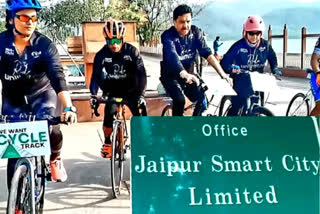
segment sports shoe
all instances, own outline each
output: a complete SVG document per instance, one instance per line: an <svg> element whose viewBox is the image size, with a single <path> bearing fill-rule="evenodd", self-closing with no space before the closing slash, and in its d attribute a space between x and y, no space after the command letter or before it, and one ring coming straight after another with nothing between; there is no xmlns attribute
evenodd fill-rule
<svg viewBox="0 0 320 214"><path fill-rule="evenodd" d="M56 159L52 161L50 159L50 164L52 180L56 182L65 182L67 179L67 174L65 169L63 165L63 163L60 157L57 157Z"/></svg>
<svg viewBox="0 0 320 214"><path fill-rule="evenodd" d="M103 144L102 148L101 149L101 157L106 158L111 158L112 150L112 145L110 144Z"/></svg>

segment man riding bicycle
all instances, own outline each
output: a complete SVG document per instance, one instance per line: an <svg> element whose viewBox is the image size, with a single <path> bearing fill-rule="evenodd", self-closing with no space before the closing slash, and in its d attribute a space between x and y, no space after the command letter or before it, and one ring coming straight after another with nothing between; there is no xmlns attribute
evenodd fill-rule
<svg viewBox="0 0 320 214"><path fill-rule="evenodd" d="M199 88L199 80L194 73L194 64L197 50L200 56L205 58L211 66L215 69L222 79L230 80L229 79L213 55L210 48L207 45L202 33L196 26L192 25L192 9L186 5L179 5L173 12L173 20L174 26L165 31L161 36L163 47L163 60L161 63L161 75L160 80L169 96L173 99L173 108L172 110L173 116L182 116L184 111L185 101L185 95L193 102L197 102L193 115L200 115L207 108L204 93L205 92Z"/></svg>
<svg viewBox="0 0 320 214"><path fill-rule="evenodd" d="M319 68L320 62L320 36L315 46L311 59L311 65L312 69L314 72L314 74L311 74L311 78L310 81L312 90L315 100L316 105L315 106L313 110L311 112L311 116L320 116L320 92L319 88L320 84L320 66Z"/></svg>
<svg viewBox="0 0 320 214"><path fill-rule="evenodd" d="M245 21L243 25L243 38L232 45L221 61L221 65L226 72L230 74L230 76L233 80L233 89L237 92L237 96L232 96L232 107L228 112L228 116L237 116L241 108L242 109L247 109L248 107L247 101L250 96L254 94L250 77L250 74L241 72L242 71L246 71L250 72L254 71L263 72L265 67L266 61L268 60L273 74L282 75L281 71L277 67L277 60L275 52L267 40L262 39L262 35L265 30L265 25L263 19L257 15L250 15Z"/></svg>
<svg viewBox="0 0 320 214"><path fill-rule="evenodd" d="M39 32L35 31L37 24L37 12L42 8L37 0L6 0L6 31L0 34L0 79L2 83L2 115L11 115L29 114L41 116L44 115L55 116L58 109L56 109L59 100L64 110L61 114L61 120L64 121L76 122L76 111L72 103L70 95L68 91L62 67L60 63L58 52L53 42ZM63 182L68 178L60 156L60 152L62 147L62 134L59 126L52 126L50 133L51 152L50 161L51 172L53 180ZM8 186L10 186L10 182L13 175L16 159L9 159L8 162L7 172Z"/></svg>
<svg viewBox="0 0 320 214"><path fill-rule="evenodd" d="M147 79L146 78L146 72L141 55L135 47L130 44L123 41L126 28L122 22L109 17L103 28L103 34L107 43L96 55L94 59L93 73L91 78L90 87L90 91L92 95L91 104L93 108L97 102L96 97L99 87L103 92L103 96L114 97L120 97L125 98L128 102L129 107L133 115L137 116L141 115L138 109L143 109L142 115L146 115L146 109L144 97ZM104 158L110 158L112 152L110 136L112 132L112 127L114 116L116 112L117 104L110 103L105 105L103 128L105 139L104 145L102 146L101 155Z"/></svg>

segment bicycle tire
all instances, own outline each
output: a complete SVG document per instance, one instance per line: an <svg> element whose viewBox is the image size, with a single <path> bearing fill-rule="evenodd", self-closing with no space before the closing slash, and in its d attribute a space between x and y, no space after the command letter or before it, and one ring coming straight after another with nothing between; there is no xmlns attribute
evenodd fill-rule
<svg viewBox="0 0 320 214"><path fill-rule="evenodd" d="M219 112L219 116L227 116L227 114L230 109L232 104L231 101L231 96L223 96L220 103Z"/></svg>
<svg viewBox="0 0 320 214"><path fill-rule="evenodd" d="M274 114L268 109L264 107L260 106L255 106L257 107L254 107L252 111L251 116L274 116Z"/></svg>
<svg viewBox="0 0 320 214"><path fill-rule="evenodd" d="M172 116L172 105L171 104L167 104L162 111L161 116Z"/></svg>
<svg viewBox="0 0 320 214"><path fill-rule="evenodd" d="M308 99L306 99L306 95L302 93L297 93L291 100L289 103L288 108L286 112L286 116L309 116L310 114L310 109Z"/></svg>
<svg viewBox="0 0 320 214"><path fill-rule="evenodd" d="M12 179L11 183L11 187L9 193L7 205L7 214L15 214L17 208L21 210L25 213L31 212L30 208L31 200L30 202L31 198L32 197L24 195L29 192L30 194L30 190L27 189L31 187L26 183L25 185L25 181L28 174L28 170L26 166L27 165L20 165L16 170ZM25 203L29 203L29 205L27 204ZM26 200L23 199L26 198Z"/></svg>
<svg viewBox="0 0 320 214"><path fill-rule="evenodd" d="M123 144L120 142L123 137L123 128L121 124L120 123L116 123L113 128L112 139L112 146L111 167L111 178L112 190L114 198L118 198L120 194L121 184L121 182L123 178L123 169L124 155L124 151Z"/></svg>
<svg viewBox="0 0 320 214"><path fill-rule="evenodd" d="M45 186L47 175L46 165L44 157L41 157L40 160L41 168L37 175L39 180L41 181L37 184L36 182L35 185L36 185L35 189L37 190L38 194L38 196L36 196L37 199L35 203L36 214L43 214L44 202L45 190ZM38 188L37 185L40 185Z"/></svg>

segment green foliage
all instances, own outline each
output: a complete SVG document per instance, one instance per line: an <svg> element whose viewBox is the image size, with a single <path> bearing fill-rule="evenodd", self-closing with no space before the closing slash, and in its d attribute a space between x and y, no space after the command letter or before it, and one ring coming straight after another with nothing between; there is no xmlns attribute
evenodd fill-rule
<svg viewBox="0 0 320 214"><path fill-rule="evenodd" d="M106 17L110 17L117 18L121 20L133 20L139 22L137 23L146 21L145 16L142 9L138 8L138 5L134 2L130 3L129 1L125 0L111 0L110 3L107 8L106 13Z"/></svg>
<svg viewBox="0 0 320 214"><path fill-rule="evenodd" d="M99 21L104 19L104 15L105 11L104 6L104 0L87 0L83 1L73 0L64 0L66 1L61 1L55 5L49 8L45 8L40 11L39 15L41 19L41 23L44 27L44 32L49 33L53 39L57 38L64 41L67 36L78 35L80 31L81 27L81 23L85 21Z"/></svg>
<svg viewBox="0 0 320 214"><path fill-rule="evenodd" d="M0 10L0 17L4 18L2 19L4 20L0 21L0 32L2 32L6 30L5 25L6 24L5 21L4 17L7 15L5 14L4 10Z"/></svg>
<svg viewBox="0 0 320 214"><path fill-rule="evenodd" d="M139 8L145 13L146 21L138 25L138 34L140 39L140 43L143 45L147 44L148 45L154 45L159 42L161 33L166 29L169 28L172 23L172 15L173 11L178 5L183 4L188 4L193 10L193 17L197 16L204 8L204 3L199 3L195 4L185 0L132 0L129 2L136 3Z"/></svg>

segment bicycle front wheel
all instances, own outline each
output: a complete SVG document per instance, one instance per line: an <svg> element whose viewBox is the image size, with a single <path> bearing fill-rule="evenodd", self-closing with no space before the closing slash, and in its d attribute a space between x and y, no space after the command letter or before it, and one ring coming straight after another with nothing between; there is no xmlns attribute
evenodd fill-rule
<svg viewBox="0 0 320 214"><path fill-rule="evenodd" d="M305 94L301 93L298 93L293 97L289 103L288 110L287 108L286 116L308 116L310 115L310 111L309 104L308 100Z"/></svg>
<svg viewBox="0 0 320 214"><path fill-rule="evenodd" d="M15 214L17 211L23 213L31 213L32 209L31 185L30 184L28 177L28 171L26 166L24 165L20 165L16 170L12 179L11 184L7 205L7 214Z"/></svg>
<svg viewBox="0 0 320 214"><path fill-rule="evenodd" d="M167 105L166 105L162 111L161 116L172 116L173 115L172 112L172 106L173 105L169 104Z"/></svg>
<svg viewBox="0 0 320 214"><path fill-rule="evenodd" d="M123 179L123 175L124 155L124 143L123 134L124 132L123 127L121 123L116 123L113 128L112 139L112 146L111 167L111 181L113 194L114 198L117 198L120 194L121 187L121 183Z"/></svg>
<svg viewBox="0 0 320 214"><path fill-rule="evenodd" d="M231 96L223 96L221 100L219 111L219 116L227 116L227 114L230 109L232 105L231 100Z"/></svg>
<svg viewBox="0 0 320 214"><path fill-rule="evenodd" d="M258 106L256 106L252 111L252 116L274 116L274 114L268 109L264 107Z"/></svg>

